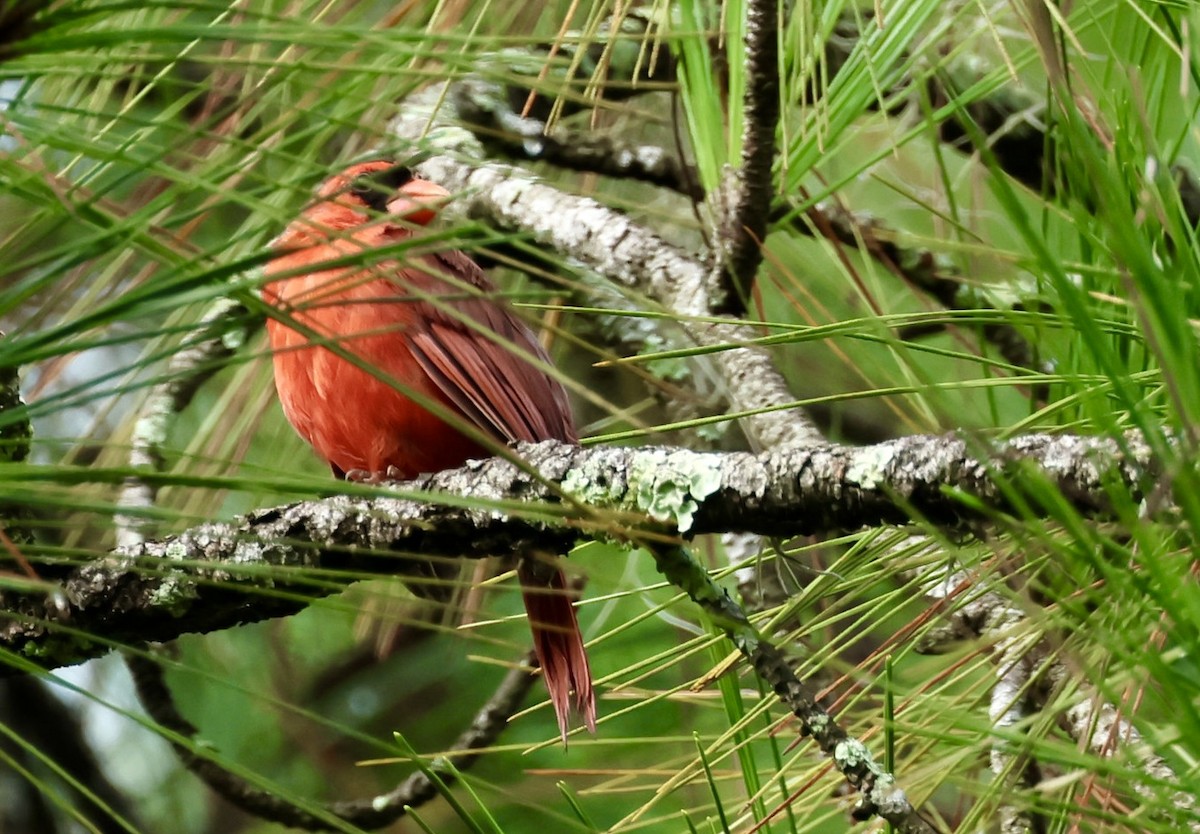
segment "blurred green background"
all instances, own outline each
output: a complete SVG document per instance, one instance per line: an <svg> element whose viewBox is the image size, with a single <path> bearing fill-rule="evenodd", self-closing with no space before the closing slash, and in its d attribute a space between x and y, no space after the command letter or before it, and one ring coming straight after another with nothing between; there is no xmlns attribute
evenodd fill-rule
<svg viewBox="0 0 1200 834"><path fill-rule="evenodd" d="M786 595L758 612L847 727L882 757L886 737L901 784L948 830L999 831L1001 808L1021 808L1050 831L1177 831L1200 822L1176 797L1200 792L1196 657L1200 604L1194 585L1195 428L1200 422L1197 249L1186 175L1197 163L1197 13L1192 4L1089 0L1065 6L897 2L792 4L780 34L781 118L772 229L749 307L800 404L809 407L831 440L862 444L908 434L960 431L979 441L1037 431L1146 435L1178 506L1114 492L1115 515L1104 524L1084 520L1049 489L971 538L922 525L776 543L743 591L780 573ZM112 548L116 501L141 403L205 311L222 296L251 297L268 243L309 199L313 186L348 160L396 151L386 125L414 90L472 74L565 104L557 128L663 146L711 190L740 157L745 1L683 0L646 5L616 44L645 67L657 53L662 68L633 95L604 95L576 45L603 44L624 2L111 2L0 3L0 332L0 367L19 369L27 408L0 412L0 427L31 419L35 437L28 461L0 464L0 518L31 535L17 550L47 578ZM742 664L710 680L733 651L642 555L608 543L584 542L568 565L588 579L580 614L599 690L600 732L561 744L542 688L455 792L465 810L438 799L418 809L427 831L847 831L853 797ZM346 587L291 618L181 639L168 658L168 681L207 751L280 794L332 801L383 792L412 771L392 733L431 758L448 746L527 646L527 629L514 582L490 586L469 628L440 622L393 581L313 576ZM136 705L124 666L113 656L45 676L43 689L4 689L0 711L0 831L266 832L282 829L233 809L184 770ZM570 257L464 222L452 229L531 319L552 328L555 362L596 396L574 405L586 442L746 445L730 414L704 432L668 429L662 401L683 396L707 414L724 400L711 358L595 368L611 352L607 317L576 291L591 280ZM282 419L261 331L253 334L171 425L155 528L160 535L329 491L328 473ZM509 157L558 187L620 208L673 244L703 255L712 239L713 204L651 186ZM1022 695L1036 704L1015 728L997 730L987 710L1007 640L1037 644L1071 674ZM1088 695L1115 704L1145 741L1104 758L1066 728L1065 709ZM76 734L33 703L62 698L120 804L90 800L48 740ZM917 653L934 628L986 592L1015 611L1009 630ZM996 744L1041 766L1037 791L987 770ZM858 212L860 240L835 242L812 225L814 205ZM916 264L960 283L953 313L903 275ZM1008 325L1032 350L1026 368L1005 357L982 326ZM926 589L950 565L968 570L972 590L939 602ZM721 541L701 539L695 549L731 589L738 584ZM1032 134L1032 160L1005 158L1003 140ZM1165 784L1145 765L1151 753L1174 766L1179 784ZM872 251L865 234L895 245L900 264ZM657 301L627 292L633 308L658 316ZM931 534L936 551L903 545L917 531ZM1010 114L996 127L979 115L990 104ZM669 317L646 319L653 332L672 334ZM423 830L411 817L388 830Z"/></svg>

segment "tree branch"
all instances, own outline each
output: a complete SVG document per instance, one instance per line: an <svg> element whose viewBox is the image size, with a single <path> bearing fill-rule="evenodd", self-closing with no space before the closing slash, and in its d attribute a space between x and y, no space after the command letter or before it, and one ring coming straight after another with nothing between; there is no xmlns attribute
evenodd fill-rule
<svg viewBox="0 0 1200 834"><path fill-rule="evenodd" d="M936 300L947 310L980 310L997 309L982 293L963 279L949 263L930 250L902 246L889 236L886 226L877 218L865 213L851 212L830 200L813 207L807 214L814 228L828 238L864 251L910 285ZM990 322L979 327L983 339L996 347L1002 357L1012 365L1040 374L1050 373L1053 369L1051 364L1038 359L1034 348L1014 326L1006 323ZM1046 383L1037 383L1030 387L1033 400L1043 402L1049 397ZM798 231L812 234L809 226L798 223L792 225Z"/></svg>
<svg viewBox="0 0 1200 834"><path fill-rule="evenodd" d="M698 200L704 197L697 177L685 163L661 147L628 141L618 135L571 130L558 125L551 127L541 120L523 115L513 109L500 84L472 76L455 87L455 103L458 114L484 143L511 156L547 162L566 169L590 172L612 177L636 180L680 192Z"/></svg>
<svg viewBox="0 0 1200 834"><path fill-rule="evenodd" d="M250 317L246 309L233 300L221 299L214 304L199 322L196 333L181 346L168 364L166 380L154 386L142 407L130 441L129 465L136 470L151 474L161 471L163 458L161 447L165 442L175 416L187 406L200 387L213 375L222 369L246 340L250 330L260 325L261 319ZM127 478L117 501L117 508L126 511L115 516L118 546L133 546L141 543L148 531L146 518L137 513L154 508L157 491L154 482L134 475Z"/></svg>
<svg viewBox="0 0 1200 834"><path fill-rule="evenodd" d="M126 658L142 704L157 723L181 738L171 742L187 768L201 778L221 796L241 808L260 817L289 826L311 830L331 830L338 819L360 828L375 829L389 825L405 815L410 807L420 806L438 795L438 786L423 772L414 773L387 793L362 799L340 801L322 805L311 803L315 810L299 806L275 792L259 788L224 768L195 740L198 730L179 713L163 678L162 667L148 656L129 654ZM479 751L494 742L523 701L536 677L530 670L537 660L530 654L507 674L495 692L453 744L447 757L458 771L466 770L478 759ZM452 783L456 777L439 761L432 764L444 784Z"/></svg>
<svg viewBox="0 0 1200 834"><path fill-rule="evenodd" d="M404 575L418 581L429 559L485 556L533 547L562 553L582 534L608 534L610 512L634 513L647 536L737 531L783 536L839 531L887 523L906 523L912 515L946 528L960 527L1010 507L1011 490L1050 482L1080 514L1103 517L1110 512L1109 491L1121 487L1138 500L1155 469L1149 448L1135 435L1123 439L1030 435L998 443L985 457L972 456L968 442L955 436L914 436L866 447L824 446L769 454L698 452L667 448L582 448L551 441L516 448L529 469L495 458L400 484L405 496L339 495L256 512L232 522L204 524L171 538L123 549L77 569L51 598L6 589L0 597L0 646L55 667L101 654L113 645L166 641L188 632L207 631L296 612L316 596L340 590L341 584L313 578L313 570ZM453 503L434 503L429 493L453 496ZM502 504L514 499L530 506Z"/></svg>
<svg viewBox="0 0 1200 834"><path fill-rule="evenodd" d="M933 829L913 807L891 773L875 761L869 750L860 740L851 738L819 702L813 689L798 678L782 652L759 632L744 612L685 548L677 546L651 546L650 550L661 573L675 586L684 589L734 644L759 676L777 695L790 712L800 720L804 735L810 736L859 793L859 801L852 815L858 820L877 815L891 823L899 832L932 834Z"/></svg>
<svg viewBox="0 0 1200 834"><path fill-rule="evenodd" d="M439 90L433 89L414 96L391 127L398 138L416 142L429 131L425 146L433 145L443 152L416 165L420 173L459 196L447 209L507 230L523 232L625 287L649 294L678 318L687 336L698 345L721 348L745 344L759 337L755 330L732 318L711 321L711 279L701 261L671 245L625 215L591 199L562 192L515 168L480 162L467 164L461 158L482 158L483 149L470 133L446 124L450 117L436 112ZM820 435L798 408L783 409L795 400L768 353L760 348L742 347L718 352L716 360L734 410L747 413L741 422L762 448L811 445L820 442Z"/></svg>
<svg viewBox="0 0 1200 834"><path fill-rule="evenodd" d="M995 725L1011 732L1023 724L1028 711L1048 709L1052 697L1065 695L1073 704L1062 712L1059 722L1070 737L1098 756L1113 757L1124 750L1140 766L1147 779L1133 784L1136 791L1144 796L1152 795L1155 783L1176 787L1180 780L1171 763L1146 744L1138 730L1090 685L1082 685L1082 692L1076 693L1078 675L1059 650L1044 640L1030 642L1019 626L1028 620L1028 612L995 592L977 593L977 577L968 572L956 570L935 571L921 577L926 597L942 603L966 591L969 595L948 611L946 626L928 632L918 651L935 654L963 640L983 640L994 646L997 683L991 694L990 715ZM1194 834L1200 831L1200 820L1196 815L1196 798L1188 792L1176 790L1172 798L1179 813L1178 821ZM1012 743L997 739L989 755L993 771L1000 777L1011 769L1014 756ZM1031 830L1020 826L1029 814L1006 805L1001 811L1012 830Z"/></svg>
<svg viewBox="0 0 1200 834"><path fill-rule="evenodd" d="M778 0L751 0L746 7L744 121L740 169L733 173L731 211L720 220L715 266L721 273L723 288L721 310L729 313L745 311L753 279L762 260L761 248L766 237L773 196L773 170L776 132L780 114L779 61L778 41L779 33Z"/></svg>

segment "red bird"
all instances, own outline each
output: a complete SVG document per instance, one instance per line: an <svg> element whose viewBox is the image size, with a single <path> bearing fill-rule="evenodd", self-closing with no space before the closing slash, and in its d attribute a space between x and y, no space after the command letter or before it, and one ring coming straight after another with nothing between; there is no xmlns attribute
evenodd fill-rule
<svg viewBox="0 0 1200 834"><path fill-rule="evenodd" d="M450 193L395 163L378 161L353 166L322 183L315 202L272 244L279 253L265 268L264 299L280 313L267 321L278 394L288 421L341 478L404 478L461 465L470 458L489 456L480 436L500 443L554 439L572 442L577 440L563 386L529 360L551 361L530 329L495 297L495 289L468 255L452 249L401 261L395 253L372 256L372 251L408 241L433 218ZM536 652L564 739L572 704L592 732L595 728L594 693L582 639L561 571L522 558L519 573ZM475 438L460 429L467 426L478 430ZM342 355L323 345L336 342Z"/></svg>

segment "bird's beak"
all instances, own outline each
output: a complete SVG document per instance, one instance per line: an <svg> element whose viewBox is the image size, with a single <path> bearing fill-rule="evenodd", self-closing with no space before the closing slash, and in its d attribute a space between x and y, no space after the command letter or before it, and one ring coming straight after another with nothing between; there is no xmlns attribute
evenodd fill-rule
<svg viewBox="0 0 1200 834"><path fill-rule="evenodd" d="M449 199L451 195L446 189L430 181L421 179L413 179L398 189L396 195L387 204L387 209L390 214L414 224L421 225L428 224L436 215L438 211Z"/></svg>

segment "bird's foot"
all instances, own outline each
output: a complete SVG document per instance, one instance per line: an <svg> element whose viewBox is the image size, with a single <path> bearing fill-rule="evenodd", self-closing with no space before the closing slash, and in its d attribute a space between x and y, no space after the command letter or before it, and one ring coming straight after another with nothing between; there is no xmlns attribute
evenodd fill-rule
<svg viewBox="0 0 1200 834"><path fill-rule="evenodd" d="M375 485L391 481L405 480L405 472L390 464L384 472L361 469L346 470L344 477L348 481Z"/></svg>

